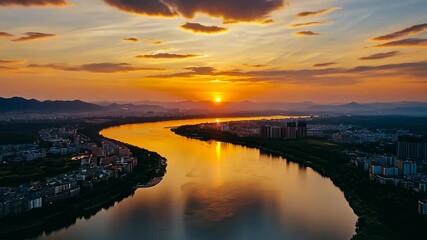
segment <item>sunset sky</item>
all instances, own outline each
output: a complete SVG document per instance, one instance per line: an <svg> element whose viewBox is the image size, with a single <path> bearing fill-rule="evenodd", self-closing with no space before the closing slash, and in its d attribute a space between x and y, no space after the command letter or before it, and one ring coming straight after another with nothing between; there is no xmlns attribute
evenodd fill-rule
<svg viewBox="0 0 427 240"><path fill-rule="evenodd" d="M279 0L0 0L0 97L19 96L40 99L80 99L89 101L110 100L158 100L163 101L198 100L214 100L219 97L224 101L252 100L257 101L289 101L342 102L395 101L408 100L427 101L427 0L291 0L287 1Z"/></svg>

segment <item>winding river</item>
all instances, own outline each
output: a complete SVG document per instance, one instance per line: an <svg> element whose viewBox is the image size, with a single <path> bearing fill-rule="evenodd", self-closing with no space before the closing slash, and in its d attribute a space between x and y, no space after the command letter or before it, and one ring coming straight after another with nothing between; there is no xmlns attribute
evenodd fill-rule
<svg viewBox="0 0 427 240"><path fill-rule="evenodd" d="M72 226L40 237L44 239L100 239L104 240L115 239L157 239L161 240L210 239L250 240L255 239L340 239L350 239L355 232L355 225L357 218L340 190L334 186L330 179L321 176L310 168L303 168L280 157L262 154L259 150L216 141L207 142L181 137L170 131L169 127L215 121L219 119L192 119L184 120L125 125L105 129L100 133L104 136L157 152L168 159L167 173L161 182L154 187L138 189L133 196L125 199L108 210L102 210L89 219L80 219ZM239 118L224 118L219 121L240 120Z"/></svg>

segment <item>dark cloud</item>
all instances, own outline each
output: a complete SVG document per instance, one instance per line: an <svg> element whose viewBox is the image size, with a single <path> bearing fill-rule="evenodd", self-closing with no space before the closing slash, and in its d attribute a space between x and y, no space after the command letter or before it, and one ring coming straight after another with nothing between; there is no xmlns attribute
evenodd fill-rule
<svg viewBox="0 0 427 240"><path fill-rule="evenodd" d="M416 25L407 28L400 31L385 35L373 38L373 40L377 41L392 40L398 38L404 37L405 36L412 35L425 31L427 31L427 23L422 24Z"/></svg>
<svg viewBox="0 0 427 240"><path fill-rule="evenodd" d="M0 0L0 6L12 6L16 5L21 6L65 6L70 4L67 1L63 0Z"/></svg>
<svg viewBox="0 0 427 240"><path fill-rule="evenodd" d="M299 23L290 25L290 27L295 28L302 27L311 26L323 24L325 24L328 22L322 22L317 21L313 22Z"/></svg>
<svg viewBox="0 0 427 240"><path fill-rule="evenodd" d="M151 16L158 16L171 17L179 15L189 18L193 18L196 14L201 13L206 14L212 17L218 17L222 18L226 21L249 22L261 22L266 21L270 14L274 11L283 8L283 4L284 0L218 0L214 1L186 0L152 0L148 1L124 0L104 0L106 3L123 11Z"/></svg>
<svg viewBox="0 0 427 240"><path fill-rule="evenodd" d="M267 67L269 65L259 64L247 64L246 63L242 64L243 66L257 68Z"/></svg>
<svg viewBox="0 0 427 240"><path fill-rule="evenodd" d="M11 41L18 42L29 41L42 39L54 37L56 36L55 34L51 34L35 32L28 32L24 34L25 36L15 39L14 39Z"/></svg>
<svg viewBox="0 0 427 240"><path fill-rule="evenodd" d="M16 60L1 60L0 58L0 64L13 64L22 63L22 61Z"/></svg>
<svg viewBox="0 0 427 240"><path fill-rule="evenodd" d="M33 68L47 68L66 71L83 71L99 73L106 73L129 72L133 71L154 70L165 70L158 68L147 68L137 67L132 65L128 63L91 63L89 64L85 64L77 66L72 66L64 64L48 64L44 65L34 64L28 65L28 67Z"/></svg>
<svg viewBox="0 0 427 240"><path fill-rule="evenodd" d="M17 69L15 68L3 66L0 65L0 70L8 70Z"/></svg>
<svg viewBox="0 0 427 240"><path fill-rule="evenodd" d="M397 51L390 51L392 52L380 53L375 54L365 57L361 57L360 60L374 60L383 59L395 56L399 54L399 52Z"/></svg>
<svg viewBox="0 0 427 240"><path fill-rule="evenodd" d="M408 38L406 39L405 39L389 42L375 46L378 47L427 47L427 39L417 38Z"/></svg>
<svg viewBox="0 0 427 240"><path fill-rule="evenodd" d="M190 31L197 33L207 33L212 34L224 32L228 30L229 29L221 27L215 26L207 26L197 23L193 23L187 22L186 24L182 25L181 26L182 29Z"/></svg>
<svg viewBox="0 0 427 240"><path fill-rule="evenodd" d="M0 32L0 37L12 37L15 36L9 33L4 32Z"/></svg>
<svg viewBox="0 0 427 240"><path fill-rule="evenodd" d="M321 15L324 14L329 13L336 10L341 9L340 7L333 7L329 8L315 11L310 11L302 12L297 14L298 17L305 17L317 15Z"/></svg>
<svg viewBox="0 0 427 240"><path fill-rule="evenodd" d="M150 43L154 45L159 45L164 44L164 42L160 40L152 39L150 39Z"/></svg>
<svg viewBox="0 0 427 240"><path fill-rule="evenodd" d="M200 55L190 54L180 54L162 53L157 53L157 54L139 55L135 57L139 58L143 58L160 59L180 59L191 58L199 56Z"/></svg>
<svg viewBox="0 0 427 240"><path fill-rule="evenodd" d="M137 1L135 0L104 0L106 3L123 11L138 14L152 16L157 16L172 17L177 15L176 11L172 9L161 0L148 0L150 1L142 0Z"/></svg>
<svg viewBox="0 0 427 240"><path fill-rule="evenodd" d="M216 69L212 67L189 67L184 69L189 70L191 71L187 72L182 72L173 74L159 75L155 75L149 77L156 78L166 78L185 77L189 77L197 75L208 75L213 76L217 74L217 69Z"/></svg>
<svg viewBox="0 0 427 240"><path fill-rule="evenodd" d="M310 31L299 31L301 32L297 32L294 34L301 36L318 36L322 34Z"/></svg>
<svg viewBox="0 0 427 240"><path fill-rule="evenodd" d="M375 66L359 66L349 70L346 72L353 73L363 73L367 76L375 77L376 76L384 76L384 71L388 72L390 76L398 76L398 75L402 76L423 77L427 77L427 71L424 69L427 69L427 62L413 62L411 63L407 63L391 64ZM375 73L378 72L378 74Z"/></svg>
<svg viewBox="0 0 427 240"><path fill-rule="evenodd" d="M130 42L139 42L139 39L135 38L124 38L121 40L125 41Z"/></svg>
<svg viewBox="0 0 427 240"><path fill-rule="evenodd" d="M322 63L314 64L313 67L325 67L337 64L337 62L325 62L327 63Z"/></svg>
<svg viewBox="0 0 427 240"><path fill-rule="evenodd" d="M216 69L211 67L189 67L184 69L191 70L192 70L193 73L199 75L211 75L215 73L216 71Z"/></svg>

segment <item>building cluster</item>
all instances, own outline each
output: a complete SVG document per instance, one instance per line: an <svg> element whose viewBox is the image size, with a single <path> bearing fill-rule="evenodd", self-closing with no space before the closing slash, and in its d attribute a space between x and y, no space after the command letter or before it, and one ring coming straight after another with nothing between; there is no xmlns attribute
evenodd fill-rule
<svg viewBox="0 0 427 240"><path fill-rule="evenodd" d="M371 143L384 141L385 142L395 142L397 139L398 134L396 133L386 133L380 130L374 131L364 129L362 130L351 130L341 131L333 134L332 139L336 142L350 144L356 144Z"/></svg>
<svg viewBox="0 0 427 240"><path fill-rule="evenodd" d="M427 137L417 136L399 136L397 143L397 156L374 155L360 152L352 152L352 161L358 166L362 167L369 172L370 179L381 184L390 184L419 192L427 192ZM419 214L427 214L426 201L419 201Z"/></svg>
<svg viewBox="0 0 427 240"><path fill-rule="evenodd" d="M267 125L261 126L260 132L260 136L265 139L297 139L306 138L307 136L307 123L304 121L299 121L297 122L293 121L289 121L291 122L287 122L285 125L277 126Z"/></svg>
<svg viewBox="0 0 427 240"><path fill-rule="evenodd" d="M38 149L38 144L17 144L15 145L0 145L0 162L3 163L13 162L30 161L41 159L45 158L47 154L47 150L45 149Z"/></svg>
<svg viewBox="0 0 427 240"><path fill-rule="evenodd" d="M131 110L124 108L123 109L107 111L84 112L72 113L34 113L18 112L2 113L0 116L0 122L25 121L40 121L44 120L53 121L82 119L105 118L115 118L138 117L172 117L201 114L198 112L194 113L190 111L181 111L178 109L166 109L163 111L145 111Z"/></svg>
<svg viewBox="0 0 427 240"><path fill-rule="evenodd" d="M69 156L71 160L80 161L81 165L76 169L64 174L61 174L51 178L47 178L43 181L38 181L25 184L18 187L4 187L0 188L0 217L23 212L36 208L48 206L56 202L80 195L80 188L91 188L98 183L121 177L133 171L138 163L137 158L133 156L130 149L111 141L103 140L99 146L95 143L85 136L77 133L77 128L51 128L42 130L40 134L44 141L52 142L54 147L59 147L68 149L58 154ZM13 145L9 145L6 147L2 145L2 149L20 151L24 148L26 152L30 147L36 148L36 145L29 146L20 145L20 147ZM73 147L78 146L78 152L67 150ZM51 152L52 147L48 152L51 154L56 154L56 152Z"/></svg>
<svg viewBox="0 0 427 240"><path fill-rule="evenodd" d="M222 131L227 132L233 133L241 137L261 137L267 139L286 139L307 138L307 126L306 119L298 119L298 121L289 118L287 119L261 120L238 121L226 122L222 123L218 121L217 123L213 124L202 124L201 128L215 128Z"/></svg>
<svg viewBox="0 0 427 240"><path fill-rule="evenodd" d="M48 153L54 155L71 155L76 154L80 152L80 136L77 132L77 127L64 127L62 128L50 128L41 130L39 133L42 139L47 142L49 142L53 145L48 149Z"/></svg>

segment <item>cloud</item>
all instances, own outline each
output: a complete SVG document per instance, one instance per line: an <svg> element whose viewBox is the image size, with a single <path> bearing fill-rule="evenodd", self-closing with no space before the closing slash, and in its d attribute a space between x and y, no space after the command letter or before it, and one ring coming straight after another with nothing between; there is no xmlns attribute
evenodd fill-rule
<svg viewBox="0 0 427 240"><path fill-rule="evenodd" d="M4 32L0 32L0 37L12 37L15 36L9 33Z"/></svg>
<svg viewBox="0 0 427 240"><path fill-rule="evenodd" d="M53 37L57 36L55 34L51 34L35 32L28 32L23 35L27 35L26 36L15 39L14 39L11 41L18 42L29 41L42 39L47 38Z"/></svg>
<svg viewBox="0 0 427 240"><path fill-rule="evenodd" d="M21 63L24 61L14 60L1 60L0 58L0 64L14 64Z"/></svg>
<svg viewBox="0 0 427 240"><path fill-rule="evenodd" d="M159 45L164 44L164 42L160 40L152 39L150 39L150 43L154 45Z"/></svg>
<svg viewBox="0 0 427 240"><path fill-rule="evenodd" d="M427 31L427 23L422 24L416 25L407 28L400 31L385 35L373 38L372 40L378 41L391 40L398 38L404 37L405 36L412 35L425 31Z"/></svg>
<svg viewBox="0 0 427 240"><path fill-rule="evenodd" d="M139 39L135 38L131 37L133 38L125 38L121 39L124 41L131 42L139 42Z"/></svg>
<svg viewBox="0 0 427 240"><path fill-rule="evenodd" d="M196 33L205 33L212 34L224 32L228 30L228 28L226 28L215 26L207 26L197 23L192 23L188 22L185 24L180 26L181 28L182 29Z"/></svg>
<svg viewBox="0 0 427 240"><path fill-rule="evenodd" d="M148 77L155 78L167 78L186 77L191 77L197 75L208 75L213 76L217 74L217 69L216 69L212 67L187 67L186 70L191 70L187 72L182 72L178 73L161 75L153 75Z"/></svg>
<svg viewBox="0 0 427 240"><path fill-rule="evenodd" d="M137 67L132 65L128 63L90 63L88 64L84 64L76 66L72 66L65 64L48 64L44 65L34 64L28 65L29 68L48 68L57 70L70 71L83 71L99 73L108 73L129 72L133 71L156 70L165 70L158 68L147 68Z"/></svg>
<svg viewBox="0 0 427 240"><path fill-rule="evenodd" d="M148 1L122 0L103 0L109 5L126 12L144 15L169 17L182 16L186 18L194 18L196 14L202 13L212 17L219 17L226 21L249 22L261 22L266 21L272 12L283 8L284 0L218 0L214 1L186 0L152 0Z"/></svg>
<svg viewBox="0 0 427 240"><path fill-rule="evenodd" d="M374 60L383 59L395 56L399 54L399 52L397 51L390 51L392 52L380 53L375 54L365 57L358 58L361 60Z"/></svg>
<svg viewBox="0 0 427 240"><path fill-rule="evenodd" d="M298 17L305 17L317 15L320 15L332 12L336 10L342 9L339 7L332 7L330 8L314 11L310 11L302 12L297 14Z"/></svg>
<svg viewBox="0 0 427 240"><path fill-rule="evenodd" d="M314 64L313 67L325 67L337 64L337 62L325 62L327 63L322 63Z"/></svg>
<svg viewBox="0 0 427 240"><path fill-rule="evenodd" d="M424 70L427 69L427 62L423 61L424 62L415 62L407 63L391 64L375 66L359 66L346 71L352 73L363 73L367 76L375 77L376 75L380 76L384 76L387 71L391 76L401 75L416 77L427 77L427 71Z"/></svg>
<svg viewBox="0 0 427 240"><path fill-rule="evenodd" d="M321 35L320 33L316 33L311 31L299 31L301 32L297 32L294 34L301 36L317 36Z"/></svg>
<svg viewBox="0 0 427 240"><path fill-rule="evenodd" d="M135 57L139 58L143 58L160 59L183 59L197 57L200 55L190 54L180 54L162 53L155 53L157 54L139 55Z"/></svg>
<svg viewBox="0 0 427 240"><path fill-rule="evenodd" d="M15 6L13 5L22 6L65 6L70 4L67 1L63 0L0 0L0 6Z"/></svg>
<svg viewBox="0 0 427 240"><path fill-rule="evenodd" d="M248 71L235 70L229 71L219 71L213 68L200 69L196 68L186 68L191 71L165 75L147 76L153 78L181 78L196 77L199 75L210 76L215 79L219 77L227 77L227 81L234 82L280 82L304 84L340 85L354 84L364 80L368 81L387 76L394 77L403 75L406 79L423 78L427 77L427 62L415 62L411 63L390 64L375 66L361 66L350 68L301 69L297 70L275 69ZM328 63L332 65L336 63ZM204 79L210 80L208 77Z"/></svg>
<svg viewBox="0 0 427 240"><path fill-rule="evenodd" d="M184 69L191 70L192 70L193 73L199 75L211 75L215 73L216 71L216 69L212 67L189 67Z"/></svg>
<svg viewBox="0 0 427 240"><path fill-rule="evenodd" d="M108 4L123 11L138 14L150 16L156 16L171 17L179 15L175 10L172 9L161 0L140 1L130 0L103 0Z"/></svg>
<svg viewBox="0 0 427 240"><path fill-rule="evenodd" d="M378 47L427 47L427 39L417 38L408 38L406 39L405 39L389 42L375 46Z"/></svg>
<svg viewBox="0 0 427 240"><path fill-rule="evenodd" d="M311 26L323 24L324 24L328 23L323 21L324 22L322 22L317 21L313 22L299 23L290 25L290 27L295 28L302 27Z"/></svg>
<svg viewBox="0 0 427 240"><path fill-rule="evenodd" d="M3 66L0 65L0 70L8 70L17 69L15 68Z"/></svg>
<svg viewBox="0 0 427 240"><path fill-rule="evenodd" d="M242 64L243 66L257 68L267 67L269 65L261 64L247 64L246 63Z"/></svg>

